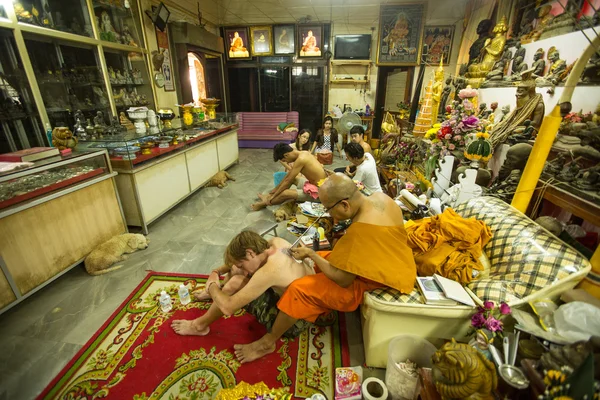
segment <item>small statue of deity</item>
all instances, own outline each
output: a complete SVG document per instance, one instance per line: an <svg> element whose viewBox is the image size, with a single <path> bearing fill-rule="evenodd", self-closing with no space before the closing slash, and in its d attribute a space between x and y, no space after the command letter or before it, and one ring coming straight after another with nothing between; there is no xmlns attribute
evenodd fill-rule
<svg viewBox="0 0 600 400"><path fill-rule="evenodd" d="M432 123L436 123L438 117L439 107L442 99L443 87L444 70L443 69L443 55L440 60L440 64L434 75L434 82L432 86L431 97L432 95L431 118Z"/></svg>
<svg viewBox="0 0 600 400"><path fill-rule="evenodd" d="M516 50L515 50L513 62L512 67L512 74L514 74L518 72L518 65L516 61L519 57L521 57L521 61L522 63L525 58L526 50L522 47L520 42L517 42L515 46Z"/></svg>
<svg viewBox="0 0 600 400"><path fill-rule="evenodd" d="M534 62L532 66L533 70L532 76L536 78L545 76L544 75L545 67L545 62L544 57L545 53L543 49L539 48L534 55Z"/></svg>
<svg viewBox="0 0 600 400"><path fill-rule="evenodd" d="M481 52L480 61L469 65L467 74L468 82L473 88L479 88L485 77L494 67L504 54L504 49L506 41L507 24L506 17L502 17L499 23L494 27L493 31L495 37L487 40L485 45Z"/></svg>
<svg viewBox="0 0 600 400"><path fill-rule="evenodd" d="M535 28L529 33L525 35L521 36L521 43L525 44L539 39L545 27L552 21L553 17L550 11L552 10L552 5L546 4L539 8Z"/></svg>
<svg viewBox="0 0 600 400"><path fill-rule="evenodd" d="M543 85L556 85L562 81L562 75L565 71L567 66L565 61L560 58L560 54L558 50L554 49L555 50L549 53L548 58L552 63L547 72L544 76L536 79L536 84Z"/></svg>
<svg viewBox="0 0 600 400"><path fill-rule="evenodd" d="M439 103L438 112L438 120L444 121L444 111L450 94L452 90L452 85L451 87L452 79L453 78L447 78L445 82L445 85L442 91L440 105Z"/></svg>
<svg viewBox="0 0 600 400"><path fill-rule="evenodd" d="M480 21L477 27L477 31L476 31L479 36L471 46L469 50L469 58L468 65L477 62L480 56L481 52L487 41L491 38L490 31L493 25L492 21L489 19L485 19Z"/></svg>

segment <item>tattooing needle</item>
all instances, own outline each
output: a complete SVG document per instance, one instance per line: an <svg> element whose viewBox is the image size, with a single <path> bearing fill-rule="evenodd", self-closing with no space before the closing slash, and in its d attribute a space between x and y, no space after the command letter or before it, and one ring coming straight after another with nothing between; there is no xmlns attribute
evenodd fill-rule
<svg viewBox="0 0 600 400"><path fill-rule="evenodd" d="M292 244L290 248L283 249L281 250L285 250L286 254L292 257L293 258L292 254L291 253L291 249L297 246L303 235L300 235ZM327 211L325 211L320 214L306 230L305 232L309 231L320 219L326 212Z"/></svg>

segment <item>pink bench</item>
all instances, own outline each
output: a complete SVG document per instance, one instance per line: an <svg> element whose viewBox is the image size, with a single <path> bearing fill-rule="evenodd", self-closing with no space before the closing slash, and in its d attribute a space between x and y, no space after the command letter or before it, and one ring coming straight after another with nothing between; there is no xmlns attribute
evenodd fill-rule
<svg viewBox="0 0 600 400"><path fill-rule="evenodd" d="M282 122L293 123L298 127L299 121L299 115L297 111L291 112L242 112L238 113L238 121L239 125L238 136L238 143L240 148L272 148L275 144L283 142L287 143L291 143L295 134L286 133L282 133L277 130L277 126Z"/></svg>

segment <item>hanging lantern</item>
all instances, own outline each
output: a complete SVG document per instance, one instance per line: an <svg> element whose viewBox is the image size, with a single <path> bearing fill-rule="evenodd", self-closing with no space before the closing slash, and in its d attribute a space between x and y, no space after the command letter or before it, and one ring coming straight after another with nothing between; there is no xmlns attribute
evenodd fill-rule
<svg viewBox="0 0 600 400"><path fill-rule="evenodd" d="M491 142L488 140L489 134L485 132L478 132L476 135L476 139L469 143L464 151L464 155L467 159L471 160L471 167L477 170L480 166L480 162L486 163L492 156L493 151Z"/></svg>

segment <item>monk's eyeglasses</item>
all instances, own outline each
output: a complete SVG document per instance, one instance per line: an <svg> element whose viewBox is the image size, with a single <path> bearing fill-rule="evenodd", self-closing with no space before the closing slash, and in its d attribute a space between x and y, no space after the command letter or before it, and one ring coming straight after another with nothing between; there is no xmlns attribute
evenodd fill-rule
<svg viewBox="0 0 600 400"><path fill-rule="evenodd" d="M348 198L343 198L339 200L330 207L325 209L325 212L329 212L331 210L343 201L348 200L350 199Z"/></svg>

